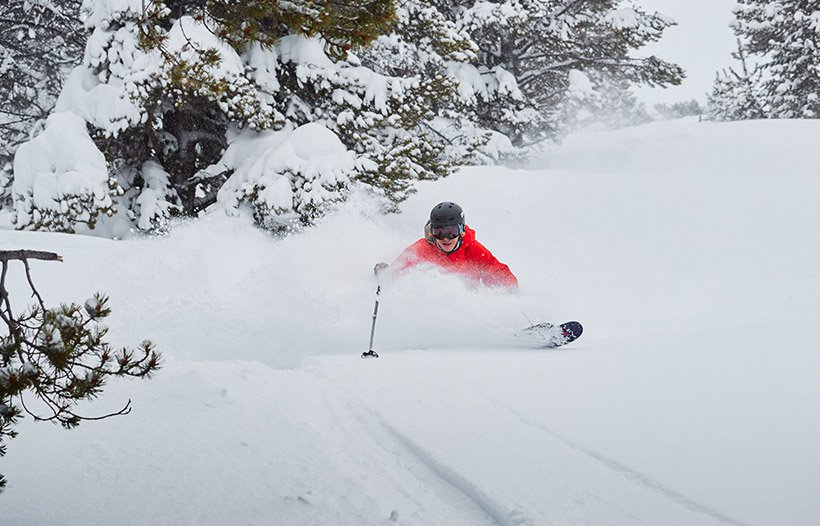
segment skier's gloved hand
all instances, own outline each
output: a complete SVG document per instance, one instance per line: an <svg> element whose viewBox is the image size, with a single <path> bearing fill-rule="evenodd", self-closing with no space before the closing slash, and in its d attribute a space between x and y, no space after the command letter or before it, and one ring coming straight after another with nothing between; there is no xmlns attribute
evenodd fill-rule
<svg viewBox="0 0 820 526"><path fill-rule="evenodd" d="M384 271L388 269L389 265L386 263L380 262L375 265L374 270L374 276L379 277Z"/></svg>

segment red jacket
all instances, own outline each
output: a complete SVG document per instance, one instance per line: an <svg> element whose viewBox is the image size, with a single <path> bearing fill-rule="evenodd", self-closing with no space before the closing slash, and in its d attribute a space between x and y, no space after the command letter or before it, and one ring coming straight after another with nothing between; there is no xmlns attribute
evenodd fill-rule
<svg viewBox="0 0 820 526"><path fill-rule="evenodd" d="M421 238L403 251L398 257L392 266L397 272L419 264L433 264L465 275L488 286L501 286L517 288L518 284L517 279L506 265L497 260L489 250L477 241L475 237L475 231L466 225L461 244L456 250L448 254L440 250L436 245L425 238Z"/></svg>

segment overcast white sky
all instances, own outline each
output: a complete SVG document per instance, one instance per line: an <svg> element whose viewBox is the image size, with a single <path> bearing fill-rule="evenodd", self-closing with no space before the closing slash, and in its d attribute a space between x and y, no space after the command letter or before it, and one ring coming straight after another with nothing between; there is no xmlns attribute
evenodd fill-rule
<svg viewBox="0 0 820 526"><path fill-rule="evenodd" d="M677 64L685 69L687 77L680 86L663 89L640 88L637 95L649 105L659 102L671 103L694 98L704 103L707 95L711 90L716 71L731 65L731 52L736 48L735 39L728 24L733 20L731 11L736 4L736 0L636 0L636 3L650 10L658 11L676 20L678 25L668 29L660 41L642 49L641 55L653 54Z"/></svg>

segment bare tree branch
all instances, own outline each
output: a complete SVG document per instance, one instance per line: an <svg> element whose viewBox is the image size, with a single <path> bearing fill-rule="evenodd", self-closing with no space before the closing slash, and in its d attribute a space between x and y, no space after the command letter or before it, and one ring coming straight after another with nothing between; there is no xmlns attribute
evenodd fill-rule
<svg viewBox="0 0 820 526"><path fill-rule="evenodd" d="M49 252L28 250L22 249L23 250L6 251L0 250L0 261L6 262L12 260L19 260L34 259L50 261L63 261L62 256L55 253Z"/></svg>

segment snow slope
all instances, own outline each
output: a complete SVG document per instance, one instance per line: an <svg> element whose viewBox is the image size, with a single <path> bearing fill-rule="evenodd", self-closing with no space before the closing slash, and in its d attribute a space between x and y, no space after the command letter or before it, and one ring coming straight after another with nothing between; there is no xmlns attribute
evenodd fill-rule
<svg viewBox="0 0 820 526"><path fill-rule="evenodd" d="M774 121L725 124L677 121L611 132L576 135L525 170L470 168L451 178L422 185L397 216L378 216L375 203L361 195L315 229L284 240L273 240L240 219L216 214L176 227L168 237L117 242L80 236L0 231L0 248L54 249L66 263L33 262L34 277L49 302L83 300L99 289L112 295L111 335L119 345L151 338L166 355L165 368L149 382L113 382L92 411L113 410L130 398L135 409L129 416L85 424L72 432L26 420L0 467L11 483L0 499L0 524L161 524L404 525L697 524L810 525L820 516L820 426L819 335L814 327L820 307L820 244L816 242L820 121ZM475 290L430 268L384 287L375 337L379 360L359 360L368 340L374 296L373 263L390 259L419 236L428 210L442 199L459 201L481 240L519 276L520 294ZM579 319L587 327L583 338L565 350L545 352L517 347L508 335L529 321ZM12 296L21 307L26 295L22 271L15 269Z"/></svg>

